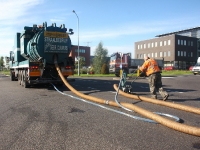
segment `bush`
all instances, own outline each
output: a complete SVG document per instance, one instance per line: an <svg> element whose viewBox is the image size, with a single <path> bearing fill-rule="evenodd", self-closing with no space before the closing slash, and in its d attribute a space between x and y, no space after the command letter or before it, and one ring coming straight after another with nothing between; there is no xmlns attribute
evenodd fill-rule
<svg viewBox="0 0 200 150"><path fill-rule="evenodd" d="M101 69L101 74L109 74L109 70L108 66L104 63Z"/></svg>
<svg viewBox="0 0 200 150"><path fill-rule="evenodd" d="M81 74L87 74L87 72L88 72L86 68L82 69L80 71Z"/></svg>
<svg viewBox="0 0 200 150"><path fill-rule="evenodd" d="M91 74L94 74L94 68L92 66L89 70L90 75Z"/></svg>

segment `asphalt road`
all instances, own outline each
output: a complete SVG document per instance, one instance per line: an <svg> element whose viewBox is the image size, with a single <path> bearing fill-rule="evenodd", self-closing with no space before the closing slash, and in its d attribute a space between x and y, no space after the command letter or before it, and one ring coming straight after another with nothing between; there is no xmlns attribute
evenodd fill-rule
<svg viewBox="0 0 200 150"><path fill-rule="evenodd" d="M129 112L124 109L103 105L113 110L107 109L82 101L66 87L64 86L57 88L62 92L70 95L64 95L59 93L50 85L36 86L26 89L20 86L17 81L10 81L9 77L0 74L0 150L71 150L134 150L145 150L149 149L156 150L195 150L200 149L200 137L187 134L174 130L160 124L156 124L138 120L126 116L119 113L122 112L141 117L139 113ZM168 92L170 96L168 101L200 108L200 75L183 76L163 78L163 86ZM71 85L80 92L92 96L114 101L115 95L113 84L119 84L119 78L86 78L76 78L76 82L70 82ZM200 128L200 115L190 113L175 109L126 98L119 95L117 99L121 102L128 102L153 112L160 112L174 115L180 118L182 123ZM133 92L140 95L149 97L149 91L147 79L141 78L132 83ZM119 111L114 113L113 109Z"/></svg>

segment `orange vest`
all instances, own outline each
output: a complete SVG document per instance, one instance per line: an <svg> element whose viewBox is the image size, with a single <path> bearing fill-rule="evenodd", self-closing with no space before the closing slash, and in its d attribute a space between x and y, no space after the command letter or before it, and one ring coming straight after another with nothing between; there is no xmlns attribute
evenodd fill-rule
<svg viewBox="0 0 200 150"><path fill-rule="evenodd" d="M154 59L148 59L148 61L147 59L139 69L143 72L146 72L147 77L148 76L154 73L159 72L160 72L160 69L157 63Z"/></svg>

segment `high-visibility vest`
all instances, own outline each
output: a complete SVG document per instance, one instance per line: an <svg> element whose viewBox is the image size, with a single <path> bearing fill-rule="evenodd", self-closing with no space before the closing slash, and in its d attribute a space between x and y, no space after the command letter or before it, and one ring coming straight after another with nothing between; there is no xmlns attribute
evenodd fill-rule
<svg viewBox="0 0 200 150"><path fill-rule="evenodd" d="M147 59L139 69L143 72L145 72L147 76L148 76L154 73L160 72L160 69L157 63L154 59Z"/></svg>

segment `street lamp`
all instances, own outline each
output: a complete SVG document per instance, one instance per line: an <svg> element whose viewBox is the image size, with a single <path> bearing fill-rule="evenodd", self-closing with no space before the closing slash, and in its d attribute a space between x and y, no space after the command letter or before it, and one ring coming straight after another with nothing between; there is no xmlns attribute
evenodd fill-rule
<svg viewBox="0 0 200 150"><path fill-rule="evenodd" d="M75 11L76 10L71 11L76 14L74 15L76 15L78 20L77 19L78 22L77 22L78 36L78 76L80 76L80 70L79 59L80 61L79 55L79 18Z"/></svg>

